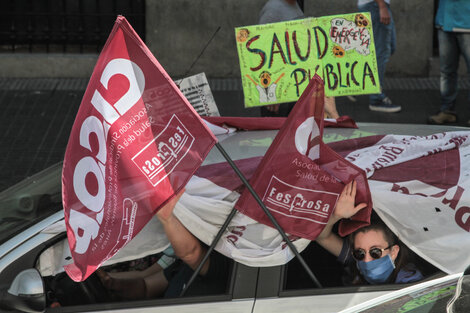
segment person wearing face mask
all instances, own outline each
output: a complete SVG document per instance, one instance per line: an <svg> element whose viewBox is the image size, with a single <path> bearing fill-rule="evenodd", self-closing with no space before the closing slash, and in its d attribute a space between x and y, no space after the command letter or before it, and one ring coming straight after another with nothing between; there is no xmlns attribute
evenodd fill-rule
<svg viewBox="0 0 470 313"><path fill-rule="evenodd" d="M359 229L350 236L349 242L340 254L338 258L346 264L351 255L356 262L358 271L361 274L355 278L357 282L361 282L361 277L370 284L393 283L409 283L421 280L423 276L420 270L412 263L408 259L409 254L407 249L384 223L380 221L375 221L369 226Z"/></svg>
<svg viewBox="0 0 470 313"><path fill-rule="evenodd" d="M368 226L358 229L347 238L342 238L333 232L333 227L336 222L343 218L349 218L367 205L363 203L355 206L356 184L354 181L346 186L341 194L336 207L329 221L322 232L317 238L316 241L329 252L338 257L338 260L345 264L355 264L354 268L354 272L352 280L353 284L357 284L366 282L370 284L397 283L411 283L423 279L422 273L414 264L409 261L407 248L403 245L388 227L381 220L374 221Z"/></svg>

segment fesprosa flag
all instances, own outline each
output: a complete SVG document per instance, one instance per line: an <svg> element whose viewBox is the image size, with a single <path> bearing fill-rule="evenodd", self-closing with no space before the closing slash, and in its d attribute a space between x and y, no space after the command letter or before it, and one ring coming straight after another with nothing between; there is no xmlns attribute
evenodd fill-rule
<svg viewBox="0 0 470 313"><path fill-rule="evenodd" d="M345 184L356 179L358 191L356 198L357 203L364 202L368 204L367 208L360 211L347 224L341 223L339 231L343 236L360 227L368 224L372 207L372 202L365 172L339 155L322 142L323 129L324 91L323 82L319 76L315 76L311 81L266 153L252 178L250 182L266 206L282 227L286 233L308 239L314 240L324 228L335 207L340 194ZM248 190L244 190L235 207L241 212L255 220L271 227L270 221Z"/></svg>
<svg viewBox="0 0 470 313"><path fill-rule="evenodd" d="M74 262L64 268L74 281L83 281L105 261L111 257L137 234L157 211L183 187L217 141L159 63L125 19L119 16L100 55L83 98L71 132L65 155L62 178L64 211L69 243Z"/></svg>

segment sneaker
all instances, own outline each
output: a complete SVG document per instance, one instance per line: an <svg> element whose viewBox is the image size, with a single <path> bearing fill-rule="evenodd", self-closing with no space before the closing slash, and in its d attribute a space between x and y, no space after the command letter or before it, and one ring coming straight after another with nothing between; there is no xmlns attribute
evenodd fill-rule
<svg viewBox="0 0 470 313"><path fill-rule="evenodd" d="M401 111L401 107L402 106L393 104L390 98L386 97L379 103L375 104L370 104L368 108L372 111L384 112L389 113L393 113Z"/></svg>
<svg viewBox="0 0 470 313"><path fill-rule="evenodd" d="M442 111L437 114L429 117L428 119L428 123L431 124L435 124L440 125L448 123L453 123L457 122L457 117L455 114L447 112L442 112Z"/></svg>

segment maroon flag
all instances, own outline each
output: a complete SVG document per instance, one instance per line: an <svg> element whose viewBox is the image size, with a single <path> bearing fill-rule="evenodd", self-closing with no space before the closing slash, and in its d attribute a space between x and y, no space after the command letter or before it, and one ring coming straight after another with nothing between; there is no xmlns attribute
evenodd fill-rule
<svg viewBox="0 0 470 313"><path fill-rule="evenodd" d="M346 224L341 224L339 230L341 235L345 235L360 227L369 223L372 203L366 176L364 171L344 159L323 143L322 138L323 133L324 87L322 80L316 75L298 101L265 155L250 182L266 206L279 223L286 233L314 240L323 229L334 209L344 185L352 180L356 180L358 189L356 201L368 203L368 207L357 214ZM238 210L259 222L271 226L270 221L248 190L244 190L236 206Z"/></svg>
<svg viewBox="0 0 470 313"><path fill-rule="evenodd" d="M65 155L62 180L63 188L63 203L69 243L74 263L65 267L67 272L74 281L83 281L105 261L111 257L137 234L157 211L182 188L200 165L216 141L214 137L162 67L125 19L119 16L98 60L83 98L72 129Z"/></svg>
<svg viewBox="0 0 470 313"><path fill-rule="evenodd" d="M216 116L204 116L203 119L211 123L220 127L234 127L238 129L251 130L269 130L280 129L287 119L286 117L238 117ZM355 122L351 117L347 116L342 116L336 119L324 119L324 127L347 128L358 128Z"/></svg>

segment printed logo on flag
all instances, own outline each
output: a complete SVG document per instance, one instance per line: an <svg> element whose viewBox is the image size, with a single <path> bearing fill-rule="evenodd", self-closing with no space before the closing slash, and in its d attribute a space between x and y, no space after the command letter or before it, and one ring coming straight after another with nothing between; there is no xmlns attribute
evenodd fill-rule
<svg viewBox="0 0 470 313"><path fill-rule="evenodd" d="M296 236L313 240L320 234L332 213L345 183L349 182L354 179L358 184L357 202L368 202L368 209L360 212L354 218L354 223L345 227L340 224L339 231L342 236L347 235L359 227L368 224L371 208L371 199L365 174L362 170L347 161L322 142L323 126L324 87L323 82L319 76L315 76L310 82L266 153L252 178L250 182L259 195L263 195L263 202L286 233ZM259 222L273 227L273 222L264 214L264 210L259 210L254 198L245 189L237 202L235 207L242 213Z"/></svg>
<svg viewBox="0 0 470 313"><path fill-rule="evenodd" d="M315 117L308 117L297 129L295 135L295 146L300 154L308 156L311 160L317 160L320 156L320 149L319 144L321 140L320 135L320 130L314 118Z"/></svg>
<svg viewBox="0 0 470 313"><path fill-rule="evenodd" d="M119 246L122 245L121 240L125 244L131 240L134 230L134 225L138 207L138 203L129 198L125 198L123 202L123 214L119 234L116 239L116 243L114 247L113 247L108 255L109 258L113 256L119 250Z"/></svg>
<svg viewBox="0 0 470 313"><path fill-rule="evenodd" d="M158 185L165 178L172 173L175 168L186 155L195 141L194 137L183 124L174 114L167 125L157 136L132 158L133 162L143 173L154 187Z"/></svg>
<svg viewBox="0 0 470 313"><path fill-rule="evenodd" d="M292 185L285 182L274 176L272 176L263 199L263 201L270 210L290 218L307 220L313 222L324 224L327 222L330 210L334 207L340 194L304 188Z"/></svg>

